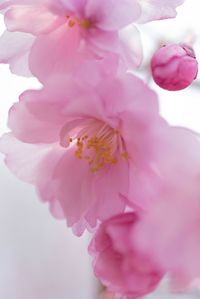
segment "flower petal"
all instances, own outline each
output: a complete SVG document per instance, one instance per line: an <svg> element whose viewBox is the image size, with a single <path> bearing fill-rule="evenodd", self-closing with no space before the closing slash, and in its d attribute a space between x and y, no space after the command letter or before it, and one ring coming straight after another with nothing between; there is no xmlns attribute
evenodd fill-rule
<svg viewBox="0 0 200 299"><path fill-rule="evenodd" d="M17 32L13 33L6 31L5 31L1 37L0 40L0 62L3 63L10 63L10 68L13 73L16 73L20 75L27 76L31 76L31 73L29 69L28 60L28 53L34 41L34 37L32 35L25 33Z"/></svg>
<svg viewBox="0 0 200 299"><path fill-rule="evenodd" d="M180 5L185 1L183 0L138 0L138 2L141 6L141 9L142 13L138 21L139 23L143 23L154 20L166 19L167 18L172 18L176 16L176 7Z"/></svg>
<svg viewBox="0 0 200 299"><path fill-rule="evenodd" d="M61 113L63 106L62 99L60 93L59 96L60 102L56 102L58 94L51 94L51 90L46 89L41 91L28 91L22 94L20 98L20 102L13 105L9 113L9 120L8 125L10 129L12 129L14 135L18 138L24 142L37 143L49 143L57 141L59 137L60 131L65 122L65 118Z"/></svg>
<svg viewBox="0 0 200 299"><path fill-rule="evenodd" d="M76 64L80 63L79 57L76 53L78 49L80 40L79 31L76 25L75 27L68 29L65 25L60 27L55 31L50 33L43 36L39 36L32 47L29 60L31 72L41 81L47 80L48 76L58 73L65 73L70 71Z"/></svg>
<svg viewBox="0 0 200 299"><path fill-rule="evenodd" d="M117 2L114 0L104 0L98 1L88 0L85 10L85 14L88 18L92 19L96 22L96 26L104 30L118 30L128 25L134 21L139 17L140 13L140 6L135 1L131 0L118 0Z"/></svg>
<svg viewBox="0 0 200 299"><path fill-rule="evenodd" d="M43 5L38 5L35 4L31 5L12 5L9 9L5 14L5 23L9 31L20 31L30 33L34 35L44 34L56 29L60 25L65 22L64 16L62 19L59 15L54 14L47 6Z"/></svg>

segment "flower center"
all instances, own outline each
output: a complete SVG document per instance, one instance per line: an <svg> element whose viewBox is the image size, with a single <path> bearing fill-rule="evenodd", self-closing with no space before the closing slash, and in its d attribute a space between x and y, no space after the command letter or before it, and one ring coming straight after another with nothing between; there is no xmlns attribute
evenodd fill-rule
<svg viewBox="0 0 200 299"><path fill-rule="evenodd" d="M90 29L90 28L92 25L90 20L86 19L82 19L74 17L67 15L69 16L66 16L68 22L66 23L68 23L68 27L71 28L75 26L76 25L80 26L83 29Z"/></svg>
<svg viewBox="0 0 200 299"><path fill-rule="evenodd" d="M126 160L128 159L128 154L126 150L125 145L121 136L118 130L112 128L108 125L100 121L96 120L90 120L89 122L85 123L76 136L69 137L69 143L75 145L76 149L75 151L75 155L77 159L83 159L89 162L91 171L95 173L107 165L115 165L121 157Z"/></svg>

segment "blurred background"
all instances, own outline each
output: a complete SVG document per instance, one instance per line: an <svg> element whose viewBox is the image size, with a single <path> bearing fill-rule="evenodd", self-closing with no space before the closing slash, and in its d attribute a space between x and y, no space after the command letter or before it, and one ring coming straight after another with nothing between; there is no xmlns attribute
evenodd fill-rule
<svg viewBox="0 0 200 299"><path fill-rule="evenodd" d="M90 237L86 234L81 238L74 237L70 230L66 226L64 221L55 220L50 214L46 205L40 203L32 187L16 179L3 164L3 158L0 154L0 284L0 299L98 299L98 285L92 273L91 261L87 253L87 248ZM199 34L200 28L199 22L200 0L185 0L185 4L178 9L178 15L176 19L166 20L138 26L144 46L144 64L141 68L141 75L146 77L153 88L159 93L161 114L173 125L184 125L200 133L200 75L192 86L185 90L178 92L169 92L159 89L151 80L148 70L149 59L156 47L165 42L184 42L190 37L194 38L194 49L200 62L200 38ZM36 80L17 77L9 72L8 67L0 65L0 134L7 132L6 121L9 107L15 102L22 91L29 88L35 88L40 85ZM150 299L159 298L168 299L183 298L183 299L200 297L197 289L191 294L168 294L165 284L154 293L146 298ZM4 28L3 20L0 18L0 31L3 32Z"/></svg>

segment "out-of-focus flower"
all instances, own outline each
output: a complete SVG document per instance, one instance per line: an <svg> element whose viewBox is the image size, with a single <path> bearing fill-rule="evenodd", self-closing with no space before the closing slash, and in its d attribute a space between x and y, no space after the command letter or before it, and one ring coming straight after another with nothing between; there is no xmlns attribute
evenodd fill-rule
<svg viewBox="0 0 200 299"><path fill-rule="evenodd" d="M156 83L162 88L167 90L174 91L183 89L189 86L197 76L198 68L198 63L195 56L193 49L187 45L181 44L170 44L163 47L156 51L151 61L151 66L153 78Z"/></svg>
<svg viewBox="0 0 200 299"><path fill-rule="evenodd" d="M136 213L126 213L117 216L106 221L100 226L89 247L89 251L94 257L94 271L96 275L109 290L117 295L117 299L124 295L128 299L133 299L138 298L153 291L163 277L162 271L152 262L150 257L148 254L144 255L137 250L132 239L132 234L134 234L134 227L138 220Z"/></svg>
<svg viewBox="0 0 200 299"><path fill-rule="evenodd" d="M11 108L9 118L9 125L13 135L5 135L1 141L1 150L6 156L7 165L18 177L35 185L43 200L49 202L51 209L55 213L55 207L61 206L69 226L78 227L80 233L86 227L95 227L98 220L102 221L124 210L125 206L124 200L128 198L141 200L151 193L152 186L151 181L152 170L151 165L155 150L158 146L162 135L162 127L166 126L158 111L158 103L156 94L152 91L139 79L132 75L125 75L116 78L109 76L94 86L82 80L82 74L74 77L57 76L48 81L44 88L38 91L27 91L21 95L20 101Z"/></svg>
<svg viewBox="0 0 200 299"><path fill-rule="evenodd" d="M168 272L176 289L186 288L192 280L200 277L200 260L199 256L200 248L200 154L200 142L199 135L184 129L177 128L168 136L171 140L171 145L166 152L163 146L163 153L160 149L160 170L165 181L165 187L158 197L145 212L136 226L134 237L139 249L150 254L155 261L160 264L163 270ZM169 168L168 158L173 164L173 171Z"/></svg>
<svg viewBox="0 0 200 299"><path fill-rule="evenodd" d="M61 0L13 1L5 1L1 6L4 10L5 22L7 29L1 38L0 43L0 61L4 63L10 63L13 72L21 74L27 74L29 67L32 74L39 78L43 82L47 77L55 72L64 71L68 71L72 68L74 64L80 64L81 59L100 59L110 52L114 53L123 59L131 61L132 53L119 39L119 30L130 24L138 18L140 14L140 6L136 1L130 0L118 0L117 3L113 0L69 0L65 1ZM133 59L132 63L135 64L137 59ZM126 48L125 54L124 47Z"/></svg>

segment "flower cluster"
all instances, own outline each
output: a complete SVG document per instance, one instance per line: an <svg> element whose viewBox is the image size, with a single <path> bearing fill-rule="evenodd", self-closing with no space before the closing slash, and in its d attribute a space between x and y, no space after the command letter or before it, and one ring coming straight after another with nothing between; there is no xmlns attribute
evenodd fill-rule
<svg viewBox="0 0 200 299"><path fill-rule="evenodd" d="M139 33L134 25L176 16L176 9L184 0L4 0L0 0L0 9L5 19L6 30L0 38L0 62L9 64L11 71L19 75L34 76L43 84L40 90L28 90L21 94L19 101L10 108L8 119L9 133L3 135L0 141L0 150L5 156L5 162L10 170L19 178L34 185L40 198L49 205L50 211L55 217L64 218L76 235L81 235L86 229L95 234L88 248L90 253L94 258L94 273L116 298L134 299L146 295L155 289L163 277L167 274L181 287L189 284L192 280L200 275L200 261L198 257L200 242L198 226L200 222L200 144L198 134L183 128L171 127L160 115L157 95L146 83L130 72L141 64L142 56L142 48ZM197 64L193 53L187 46L171 45L160 50L152 59L152 70L155 80L164 88L173 90L188 86L196 76ZM128 26L131 27L131 40L124 37ZM173 77L177 71L179 76Z"/></svg>

